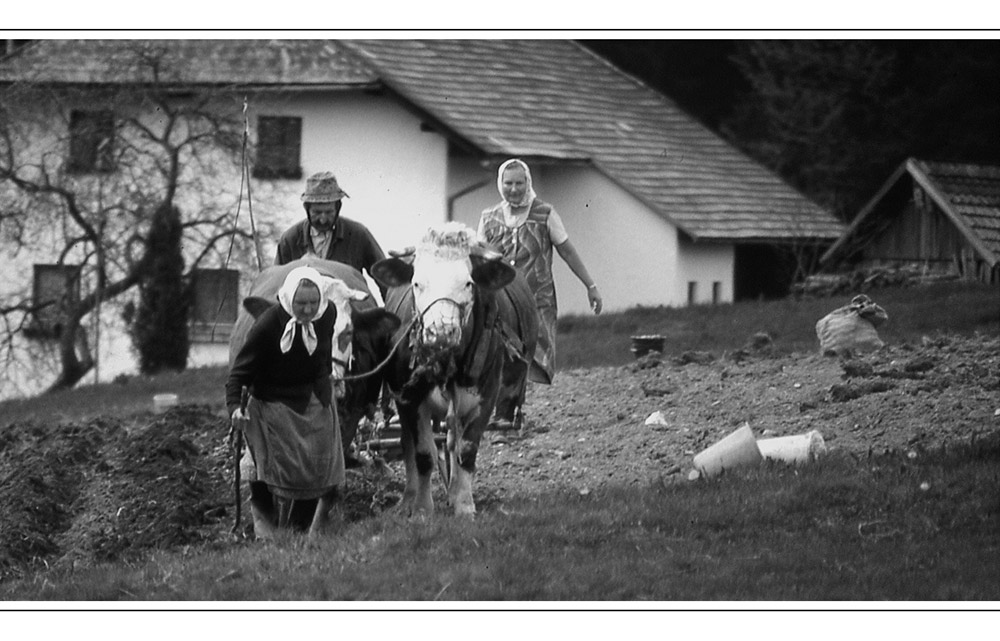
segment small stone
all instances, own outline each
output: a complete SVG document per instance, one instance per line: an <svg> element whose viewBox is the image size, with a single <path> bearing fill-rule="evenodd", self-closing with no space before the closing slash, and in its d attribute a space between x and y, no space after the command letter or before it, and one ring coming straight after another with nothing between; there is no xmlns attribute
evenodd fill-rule
<svg viewBox="0 0 1000 641"><path fill-rule="evenodd" d="M931 488L930 483L929 483L925 481L921 483L919 487L923 491L927 491Z"/></svg>
<svg viewBox="0 0 1000 641"><path fill-rule="evenodd" d="M689 481L695 481L699 479L700 477L700 472L697 470L691 470L688 475L688 477L687 477Z"/></svg>
<svg viewBox="0 0 1000 641"><path fill-rule="evenodd" d="M588 496L591 492L590 488L584 487L579 490L579 494L582 496Z"/></svg>
<svg viewBox="0 0 1000 641"><path fill-rule="evenodd" d="M912 460L917 458L917 456L918 456L916 451L911 450L907 452L907 457Z"/></svg>

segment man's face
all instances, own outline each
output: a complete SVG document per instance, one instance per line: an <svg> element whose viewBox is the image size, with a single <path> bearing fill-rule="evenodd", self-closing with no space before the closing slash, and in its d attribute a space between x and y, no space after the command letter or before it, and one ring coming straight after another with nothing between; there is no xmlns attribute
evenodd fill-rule
<svg viewBox="0 0 1000 641"><path fill-rule="evenodd" d="M318 231L322 233L326 233L333 229L338 219L339 205L338 201L330 203L313 203L309 205L309 217L311 226Z"/></svg>

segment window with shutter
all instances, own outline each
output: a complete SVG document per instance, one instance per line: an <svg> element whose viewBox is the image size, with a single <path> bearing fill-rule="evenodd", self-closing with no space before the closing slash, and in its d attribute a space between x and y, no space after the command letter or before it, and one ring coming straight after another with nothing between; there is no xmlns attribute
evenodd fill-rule
<svg viewBox="0 0 1000 641"><path fill-rule="evenodd" d="M254 177L264 179L299 179L303 176L300 164L302 118L296 117L260 116L258 122L256 160L253 172Z"/></svg>
<svg viewBox="0 0 1000 641"><path fill-rule="evenodd" d="M35 264L33 272L33 313L26 334L29 338L42 339L54 339L59 337L65 322L67 308L80 300L80 285L77 276L80 266L72 265L46 264Z"/></svg>
<svg viewBox="0 0 1000 641"><path fill-rule="evenodd" d="M68 171L76 173L109 173L115 169L113 152L115 132L114 114L109 111L81 111L75 110L70 113L69 132L69 148Z"/></svg>

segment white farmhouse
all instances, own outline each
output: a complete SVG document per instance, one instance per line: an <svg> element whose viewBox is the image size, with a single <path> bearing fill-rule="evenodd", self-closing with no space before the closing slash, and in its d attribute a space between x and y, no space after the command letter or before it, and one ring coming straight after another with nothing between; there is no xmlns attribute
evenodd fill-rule
<svg viewBox="0 0 1000 641"><path fill-rule="evenodd" d="M698 122L669 99L572 40L175 40L153 42L169 59L169 73L159 78L179 93L224 90L232 97L224 107L239 116L245 101L251 151L249 158L253 215L264 234L260 239L264 261L272 261L278 232L304 216L299 198L306 175L332 170L349 195L342 214L366 224L387 251L412 245L429 224L452 219L476 226L480 211L498 200L495 170L507 158L520 157L530 164L538 197L553 204L604 296L607 312L643 306L719 303L784 293L788 274L780 265L786 247L819 252L839 237L844 227L832 216ZM128 50L149 44L122 40L47 40L32 42L0 60L0 83L25 82L80 88L126 87L149 79L131 76L120 60ZM557 256L555 274L561 314L587 313L587 294ZM248 210L237 167L217 176L218 192L209 195L223 208ZM128 369L127 342L106 331L101 345L102 379ZM222 343L193 350L192 364L210 362L222 356ZM100 110L86 101L65 107L81 118L100 118ZM32 263L54 263L56 256L35 256ZM240 283L245 286L253 270L244 270Z"/></svg>

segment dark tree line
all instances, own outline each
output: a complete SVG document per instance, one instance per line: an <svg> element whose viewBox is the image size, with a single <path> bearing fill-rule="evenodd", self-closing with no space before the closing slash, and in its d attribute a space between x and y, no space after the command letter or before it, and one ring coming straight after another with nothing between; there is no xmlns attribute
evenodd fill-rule
<svg viewBox="0 0 1000 641"><path fill-rule="evenodd" d="M586 45L666 94L683 108L846 221L852 218L898 165L910 156L934 160L1000 164L1000 40L715 40L663 41L585 41Z"/></svg>

